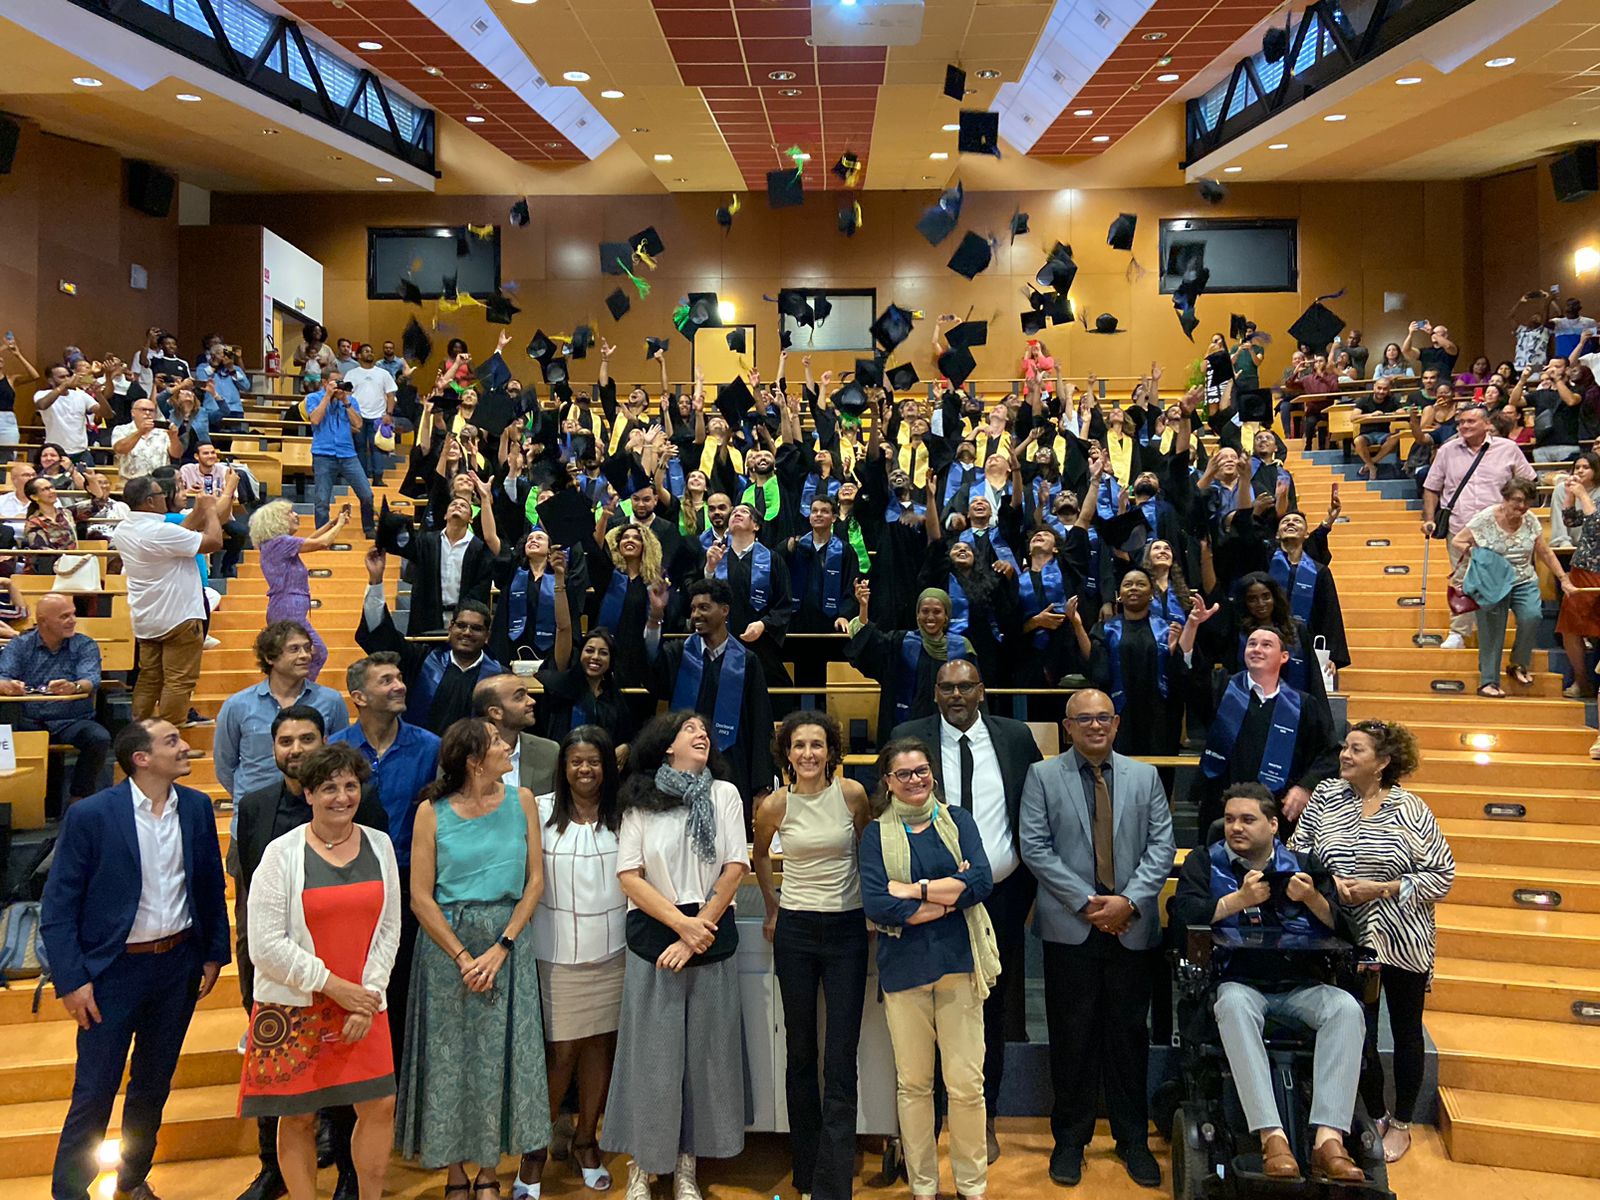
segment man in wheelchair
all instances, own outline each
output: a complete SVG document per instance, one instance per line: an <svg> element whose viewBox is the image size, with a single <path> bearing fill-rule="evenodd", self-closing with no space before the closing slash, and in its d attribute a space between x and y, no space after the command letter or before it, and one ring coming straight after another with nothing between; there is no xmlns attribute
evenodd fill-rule
<svg viewBox="0 0 1600 1200"><path fill-rule="evenodd" d="M1344 1136L1352 1128L1364 1037L1364 1012L1355 995L1328 982L1329 955L1353 964L1351 940L1333 941L1341 922L1334 878L1313 856L1291 852L1277 839L1279 810L1265 786L1252 782L1233 785L1224 794L1223 838L1187 856L1169 912L1174 930L1211 926L1212 938L1201 950L1211 956L1210 969L1203 973L1186 963L1191 994L1210 999L1209 982L1217 980L1211 1008L1249 1130L1260 1138L1264 1175L1271 1180L1300 1180L1301 1169L1279 1111L1264 1033L1269 1021L1306 1027L1315 1033L1310 1124L1314 1130L1310 1166L1314 1182L1361 1185L1368 1179L1346 1150Z"/></svg>

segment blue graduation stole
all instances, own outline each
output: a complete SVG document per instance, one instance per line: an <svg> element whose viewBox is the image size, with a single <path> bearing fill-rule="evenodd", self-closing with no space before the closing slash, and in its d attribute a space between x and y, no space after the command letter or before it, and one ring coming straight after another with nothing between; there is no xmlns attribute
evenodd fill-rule
<svg viewBox="0 0 1600 1200"><path fill-rule="evenodd" d="M814 562L820 553L822 560L822 612L830 620L838 616L842 582L843 543L839 537L832 535L819 552L809 536L797 543L791 569L793 595L803 600L809 593L810 573Z"/></svg>
<svg viewBox="0 0 1600 1200"><path fill-rule="evenodd" d="M439 686L452 660L451 651L445 646L426 655L418 671L416 682L409 695L406 717L412 723L427 728L427 719ZM505 672L505 668L485 654L479 668L478 678L482 679Z"/></svg>
<svg viewBox="0 0 1600 1200"><path fill-rule="evenodd" d="M1015 571L1018 567L1015 556L997 530L991 527L985 534L997 560L1008 563ZM960 534L958 539L977 550L977 532L969 527Z"/></svg>
<svg viewBox="0 0 1600 1200"><path fill-rule="evenodd" d="M547 569L540 577L534 603L532 644L537 648L547 652L553 644L555 633L555 576L553 571ZM530 570L524 566L515 572L509 591L509 610L508 633L513 644L521 639L528 626L528 586L531 576Z"/></svg>
<svg viewBox="0 0 1600 1200"><path fill-rule="evenodd" d="M759 613L766 611L771 587L771 550L758 541L753 543L750 551L751 567L750 599L753 610ZM724 580L728 580L730 560L735 556L731 545L717 565L713 575Z"/></svg>
<svg viewBox="0 0 1600 1200"><path fill-rule="evenodd" d="M1031 616L1051 606L1064 605L1066 599L1063 576L1058 561L1053 558L1037 573L1030 570L1019 573L1018 580L1019 591L1025 616ZM1050 631L1038 628L1033 634L1032 641L1034 646L1040 649L1048 647L1050 640ZM1036 574L1040 585L1035 587Z"/></svg>
<svg viewBox="0 0 1600 1200"><path fill-rule="evenodd" d="M1115 711L1120 714L1125 706L1126 696L1120 650L1124 629L1124 618L1117 616L1106 622L1106 639L1112 689L1111 696ZM1152 611L1147 617L1156 648L1158 692L1165 699L1168 693L1167 667L1169 650L1167 645L1168 623Z"/></svg>
<svg viewBox="0 0 1600 1200"><path fill-rule="evenodd" d="M1158 614L1170 623L1183 624L1188 618L1180 601L1170 583L1167 589L1155 592L1152 599L1152 611Z"/></svg>
<svg viewBox="0 0 1600 1200"><path fill-rule="evenodd" d="M1215 515L1219 518L1234 510L1237 504L1239 483L1229 487L1219 482L1214 482L1210 488L1215 509Z"/></svg>
<svg viewBox="0 0 1600 1200"><path fill-rule="evenodd" d="M620 633L619 627L623 608L630 581L625 571L618 569L614 569L601 604L597 623L616 634Z"/></svg>
<svg viewBox="0 0 1600 1200"><path fill-rule="evenodd" d="M956 573L952 570L947 579L947 590L952 602L952 613L950 625L950 631L963 634L969 633L971 627L969 601ZM1004 641L996 618L991 608L987 617L991 632L996 641Z"/></svg>
<svg viewBox="0 0 1600 1200"><path fill-rule="evenodd" d="M712 544L716 539L717 533L708 523L707 528L699 534L699 540L703 549L709 549Z"/></svg>
<svg viewBox="0 0 1600 1200"><path fill-rule="evenodd" d="M579 487L591 504L601 505L610 489L609 482L602 477L591 477L580 475L578 481Z"/></svg>
<svg viewBox="0 0 1600 1200"><path fill-rule="evenodd" d="M1146 522L1148 533L1148 540L1153 540L1159 537L1158 530L1158 520L1160 513L1160 501L1158 497L1153 497L1148 500L1141 502L1138 506Z"/></svg>
<svg viewBox="0 0 1600 1200"><path fill-rule="evenodd" d="M926 514L926 504L913 501L907 506L902 506L897 494L891 493L885 512L885 523L897 522L903 511L908 509L920 518Z"/></svg>
<svg viewBox="0 0 1600 1200"><path fill-rule="evenodd" d="M1104 475L1101 479L1096 498L1096 512L1100 518L1109 520L1117 515L1120 502L1121 487L1111 475Z"/></svg>
<svg viewBox="0 0 1600 1200"><path fill-rule="evenodd" d="M667 474L670 494L680 499L685 495L686 487L686 478L681 459L673 456L667 463Z"/></svg>
<svg viewBox="0 0 1600 1200"><path fill-rule="evenodd" d="M916 682L923 651L920 630L911 630L903 632L900 650L900 668L895 689L895 720L897 724L910 719L914 704ZM971 645L963 636L947 632L947 661L975 661Z"/></svg>
<svg viewBox="0 0 1600 1200"><path fill-rule="evenodd" d="M1243 876L1236 874L1234 865L1224 841L1217 841L1208 852L1210 867L1210 887L1213 898L1218 900L1237 891ZM1299 937L1313 938L1324 934L1306 906L1286 898L1277 908L1278 921L1283 933ZM1302 871L1302 863L1275 838L1268 872L1293 874ZM1217 927L1236 928L1245 923L1241 912L1214 923Z"/></svg>
<svg viewBox="0 0 1600 1200"><path fill-rule="evenodd" d="M1098 599L1100 595L1100 583L1102 567L1102 544L1098 531L1092 527L1087 532L1089 547L1089 565L1085 583L1085 591ZM1062 535L1065 536L1065 530L1061 529Z"/></svg>
<svg viewBox="0 0 1600 1200"><path fill-rule="evenodd" d="M1280 549L1274 555L1269 568L1270 577L1290 593L1291 610L1293 615L1309 626L1316 587L1321 567L1311 556L1303 554L1299 563L1292 568L1285 552ZM1290 581L1292 573L1293 578L1292 587Z"/></svg>
<svg viewBox="0 0 1600 1200"><path fill-rule="evenodd" d="M1269 736L1255 778L1276 794L1288 785L1302 704L1302 694L1280 681ZM1251 693L1247 672L1241 672L1231 678L1210 730L1202 760L1202 771L1207 779L1220 779L1225 773L1250 703Z"/></svg>
<svg viewBox="0 0 1600 1200"><path fill-rule="evenodd" d="M730 636L725 641L722 671L717 689L712 716L713 741L719 751L726 752L738 737L748 653L737 639ZM674 689L672 704L674 709L696 710L704 667L704 644L700 634L692 634L685 640L683 656Z"/></svg>
<svg viewBox="0 0 1600 1200"><path fill-rule="evenodd" d="M1303 650L1300 645L1300 639L1297 635L1293 644L1289 648L1289 660L1282 674L1282 679L1296 690L1302 692L1307 691L1307 661ZM1243 663L1243 656L1248 633L1242 631L1239 637L1239 661Z"/></svg>
<svg viewBox="0 0 1600 1200"><path fill-rule="evenodd" d="M955 462L948 470L941 500L943 506L948 507L963 487L969 486L979 470L977 466L965 467Z"/></svg>
<svg viewBox="0 0 1600 1200"><path fill-rule="evenodd" d="M819 485L821 485L821 495L831 499L836 495L840 485L840 480L832 475L825 481L818 475L814 473L806 477L801 490L801 509L808 512L811 504L818 494Z"/></svg>

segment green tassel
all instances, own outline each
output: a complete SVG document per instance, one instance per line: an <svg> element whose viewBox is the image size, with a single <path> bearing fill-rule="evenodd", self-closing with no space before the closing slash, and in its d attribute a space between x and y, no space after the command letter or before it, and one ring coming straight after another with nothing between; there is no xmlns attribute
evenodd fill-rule
<svg viewBox="0 0 1600 1200"><path fill-rule="evenodd" d="M797 145L792 145L785 153L794 161L795 167L795 175L797 179L802 176L804 165L804 156L805 152Z"/></svg>
<svg viewBox="0 0 1600 1200"><path fill-rule="evenodd" d="M681 304L674 309L672 316L672 322L681 333L688 321L691 311L690 306L686 304Z"/></svg>
<svg viewBox="0 0 1600 1200"><path fill-rule="evenodd" d="M624 270L636 288L639 296L642 299L648 296L651 290L651 286L649 282L639 277L629 270L624 265Z"/></svg>

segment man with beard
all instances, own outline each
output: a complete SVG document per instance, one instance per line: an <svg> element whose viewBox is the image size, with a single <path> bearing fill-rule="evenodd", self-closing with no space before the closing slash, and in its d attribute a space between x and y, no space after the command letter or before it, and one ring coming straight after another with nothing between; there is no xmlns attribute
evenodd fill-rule
<svg viewBox="0 0 1600 1200"><path fill-rule="evenodd" d="M326 732L322 714L311 705L297 704L280 709L271 722L272 758L280 775L276 782L245 794L236 804L237 827L238 885L241 894L247 894L254 873L270 841L310 821L311 811L297 776L299 765L310 752L323 746ZM277 1118L257 1117L260 1171L238 1200L274 1200L288 1192L277 1162ZM325 1111L333 1160L339 1171L333 1200L355 1200L358 1188L350 1150L350 1137L354 1122L354 1108L343 1106ZM242 1003L247 1013L252 1012L254 969L247 943L247 925L241 921L236 928L236 945ZM373 779L364 786L356 822L388 834L388 822Z"/></svg>
<svg viewBox="0 0 1600 1200"><path fill-rule="evenodd" d="M740 497L740 503L750 505L759 522L761 542L770 548L781 547L787 538L798 532L800 525L797 499L793 491L786 491L776 473L776 457L770 449L760 448L750 452L746 459L750 482Z"/></svg>

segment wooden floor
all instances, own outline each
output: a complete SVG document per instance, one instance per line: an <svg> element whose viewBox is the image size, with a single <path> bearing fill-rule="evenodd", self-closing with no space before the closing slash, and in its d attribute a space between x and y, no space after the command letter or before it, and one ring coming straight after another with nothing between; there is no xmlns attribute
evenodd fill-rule
<svg viewBox="0 0 1600 1200"><path fill-rule="evenodd" d="M1391 1188L1401 1200L1600 1200L1600 1180L1545 1174L1535 1171L1452 1163L1434 1129L1418 1127L1413 1151L1391 1170ZM990 1196L1000 1200L1016 1197L1081 1196L1088 1200L1133 1200L1171 1193L1164 1143L1151 1143L1165 1175L1161 1192L1134 1186L1113 1152L1104 1125L1086 1157L1083 1182L1075 1189L1057 1188L1046 1176L1051 1135L1045 1119L1001 1119L1002 1158L990 1168ZM776 1135L751 1136L740 1159L702 1166L700 1183L708 1200L794 1200L787 1172L787 1139ZM154 1170L149 1181L161 1200L232 1200L253 1177L258 1163L252 1157L160 1164ZM443 1173L417 1170L396 1160L384 1195L410 1200L442 1194ZM563 1164L550 1164L544 1195L568 1200L595 1199ZM0 1200L49 1200L47 1178L0 1180ZM858 1196L906 1197L905 1184L879 1190L868 1187L865 1179L876 1171L876 1159L869 1161L857 1183ZM620 1200L625 1168L619 1158L610 1164L617 1177L612 1193ZM331 1196L333 1171L323 1172L320 1195ZM667 1200L669 1180L657 1184L656 1200ZM943 1160L946 1195L952 1189L947 1160Z"/></svg>

